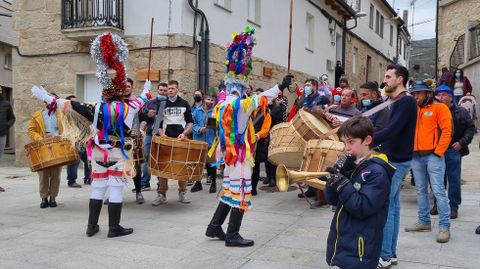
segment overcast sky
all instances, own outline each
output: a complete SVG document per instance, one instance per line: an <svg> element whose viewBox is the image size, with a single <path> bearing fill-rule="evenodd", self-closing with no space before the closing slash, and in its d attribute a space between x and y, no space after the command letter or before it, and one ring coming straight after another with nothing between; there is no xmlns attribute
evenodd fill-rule
<svg viewBox="0 0 480 269"><path fill-rule="evenodd" d="M388 0L391 6L393 6L395 10L400 9L399 15L402 16L403 14L403 10L409 10L408 29L411 35L413 40L419 40L433 38L435 37L435 30L436 8L436 0ZM413 9L410 4L414 1L415 3L415 12L413 15ZM412 23L415 24L412 32ZM411 17L414 15L414 18Z"/></svg>

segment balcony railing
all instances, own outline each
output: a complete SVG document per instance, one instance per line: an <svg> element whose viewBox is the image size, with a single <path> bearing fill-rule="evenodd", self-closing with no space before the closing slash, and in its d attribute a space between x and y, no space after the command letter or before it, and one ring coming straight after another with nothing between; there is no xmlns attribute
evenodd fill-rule
<svg viewBox="0 0 480 269"><path fill-rule="evenodd" d="M112 27L123 30L123 8L124 0L62 0L62 24L61 26L62 30L84 28L107 27Z"/></svg>

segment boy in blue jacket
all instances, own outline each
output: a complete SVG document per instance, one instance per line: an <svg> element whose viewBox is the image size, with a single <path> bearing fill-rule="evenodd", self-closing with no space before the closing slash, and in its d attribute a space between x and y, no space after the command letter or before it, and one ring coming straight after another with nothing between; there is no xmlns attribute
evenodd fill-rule
<svg viewBox="0 0 480 269"><path fill-rule="evenodd" d="M373 140L373 125L367 117L355 116L343 123L338 132L340 138L345 144L345 155L340 157L334 165L326 170L331 174L325 178L327 182L326 195L330 204L336 206L336 211L330 227L327 244L326 260L329 265L344 269L370 269L377 268L382 244L383 230L388 211L390 182L395 170L389 163L385 155L372 152L370 148Z"/></svg>

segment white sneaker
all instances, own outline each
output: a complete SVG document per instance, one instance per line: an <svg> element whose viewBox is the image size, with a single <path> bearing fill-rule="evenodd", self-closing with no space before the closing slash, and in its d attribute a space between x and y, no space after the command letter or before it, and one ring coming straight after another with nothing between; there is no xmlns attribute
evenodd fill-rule
<svg viewBox="0 0 480 269"><path fill-rule="evenodd" d="M392 262L391 264L391 259L385 260L383 260L380 256L379 261L377 267L377 269L390 268L391 268Z"/></svg>
<svg viewBox="0 0 480 269"><path fill-rule="evenodd" d="M167 201L165 195L164 195L160 193L159 193L157 197L153 200L151 204L153 205L151 206L156 206L167 203Z"/></svg>
<svg viewBox="0 0 480 269"><path fill-rule="evenodd" d="M190 200L187 198L186 193L187 192L179 192L179 197L178 201L182 203L190 203Z"/></svg>
<svg viewBox="0 0 480 269"><path fill-rule="evenodd" d="M397 258L396 253L390 260L392 265L397 265L398 263L398 256Z"/></svg>

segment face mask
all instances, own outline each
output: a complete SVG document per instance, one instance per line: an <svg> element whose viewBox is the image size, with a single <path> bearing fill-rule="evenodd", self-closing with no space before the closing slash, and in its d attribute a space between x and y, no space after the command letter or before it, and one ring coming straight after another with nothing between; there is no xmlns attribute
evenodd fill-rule
<svg viewBox="0 0 480 269"><path fill-rule="evenodd" d="M200 102L202 99L200 95L195 95L194 98L195 103L196 102Z"/></svg>
<svg viewBox="0 0 480 269"><path fill-rule="evenodd" d="M174 101L175 101L178 95L179 94L176 94L172 96L170 95L169 94L168 99L173 102Z"/></svg>
<svg viewBox="0 0 480 269"><path fill-rule="evenodd" d="M461 75L458 71L456 74L455 72L455 77L458 79L462 78L461 77Z"/></svg>
<svg viewBox="0 0 480 269"><path fill-rule="evenodd" d="M207 101L206 100L205 105L208 109L212 108L214 103L211 101Z"/></svg>
<svg viewBox="0 0 480 269"><path fill-rule="evenodd" d="M162 101L167 99L167 97L163 95L157 94L156 98L158 99L156 100Z"/></svg>
<svg viewBox="0 0 480 269"><path fill-rule="evenodd" d="M341 96L339 95L334 95L334 102L340 102L341 100Z"/></svg>
<svg viewBox="0 0 480 269"><path fill-rule="evenodd" d="M306 96L309 96L312 92L312 88L308 86L304 88L304 92Z"/></svg>
<svg viewBox="0 0 480 269"><path fill-rule="evenodd" d="M371 100L369 99L366 99L362 100L362 105L365 107L369 107L371 104Z"/></svg>

